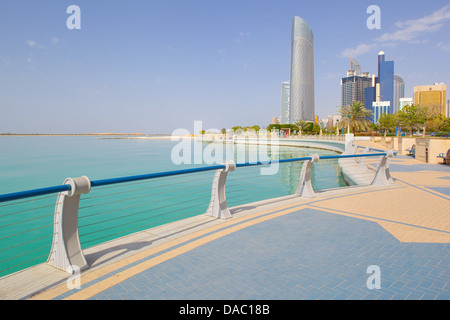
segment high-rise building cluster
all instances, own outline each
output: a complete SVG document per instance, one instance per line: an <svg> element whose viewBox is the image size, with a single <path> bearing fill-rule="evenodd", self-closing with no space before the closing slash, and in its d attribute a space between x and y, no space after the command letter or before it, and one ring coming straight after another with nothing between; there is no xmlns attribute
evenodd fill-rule
<svg viewBox="0 0 450 320"><path fill-rule="evenodd" d="M350 68L347 72L346 76L341 79L341 106L351 105L358 100L368 110L372 113L372 121L377 124L382 114L394 114L408 105L413 104L431 108L445 116L450 117L450 108L446 93L446 85L442 83L436 83L432 85L418 86L414 87L414 97L405 97L405 82L403 78L395 74L394 60L387 61L384 52L380 51L378 55L378 65L376 74L371 74L363 71L359 63L350 56ZM327 118L319 121L315 111L314 88L314 38L313 33L306 21L295 15L292 21L291 40L290 73L290 80L281 83L281 115L278 121L282 124L292 124L300 120L318 122L327 127L335 126L338 120L337 116Z"/></svg>
<svg viewBox="0 0 450 320"><path fill-rule="evenodd" d="M429 86L418 86L414 87L414 98L405 97L405 82L401 76L395 74L394 69L394 61L386 61L384 52L380 51L378 55L378 67L377 74L361 73L361 67L354 59L350 58L350 69L345 77L341 79L341 106L351 105L355 101L361 102L367 110L371 111L373 116L371 120L376 124L383 113L393 114L404 108L407 105L415 104L430 108L431 107L438 111L445 116L449 116L446 106L446 85L442 83Z"/></svg>
<svg viewBox="0 0 450 320"><path fill-rule="evenodd" d="M380 51L378 55L378 73L372 77L373 81L371 86L365 88L364 98L365 98L364 104L367 109L372 111L373 117L373 122L377 123L381 115L384 113L392 114L398 111L400 99L404 98L405 90L405 84L403 80L400 76L394 74L394 61L386 61L384 52Z"/></svg>

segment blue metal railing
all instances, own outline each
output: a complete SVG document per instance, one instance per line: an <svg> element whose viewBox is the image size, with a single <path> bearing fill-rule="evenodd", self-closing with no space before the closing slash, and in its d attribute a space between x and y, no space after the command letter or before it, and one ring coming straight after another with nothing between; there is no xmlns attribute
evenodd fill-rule
<svg viewBox="0 0 450 320"><path fill-rule="evenodd" d="M85 212L82 218L84 223L85 231L81 236L87 237L82 243L98 243L97 239L90 236L100 228L116 228L117 226L108 225L114 221L119 225L121 219L126 219L127 214L137 218L139 214L154 211L153 215L161 217L162 221L173 221L172 217L164 216L168 212L160 212L159 209L167 208L170 212L186 208L187 214L201 214L202 209L205 204L203 202L208 202L211 195L211 187L210 183L203 185L202 190L196 191L190 188L185 195L191 203L187 204L176 196L164 197L160 194L168 194L173 188L179 182L177 176L185 176L192 180L191 174L221 170L228 168L226 164L214 165L162 172L90 181L90 186L97 189L95 194L84 198L96 200L103 199L101 203L88 201L87 205L80 206ZM14 212L0 215L0 217L5 217L17 213L23 215L21 212L33 210L31 207L35 201L42 201L42 196L55 194L68 191L71 191L71 185L67 184L63 185L11 193L0 195L0 203L5 203L9 202L15 206L14 200L29 199L27 204L30 208L23 211ZM122 188L115 193L103 194L104 189L114 188L117 185L129 183L134 184L148 183L145 181L155 181L159 183L157 178L165 178L170 177L177 179L165 185L148 186L144 189L152 190L150 194L139 189L137 193L133 190L123 192ZM42 223L43 227L34 225L29 227L24 231L19 231L20 234L30 233L30 238L23 245L28 246L33 240L33 229L51 228L51 222L46 220L51 219L53 215L49 209L53 206L49 201L48 196L46 202L36 209L45 208L45 214L41 217L24 217L26 223L35 219L45 219L46 223ZM313 156L278 160L241 163L235 164L236 168L241 168L307 161L313 161ZM378 153L356 154L350 154L326 156L317 156L318 160L326 160L352 158L367 157L387 157L387 152L376 152ZM15 252L16 248L22 245L15 243L16 234L9 236L5 235L0 236L0 240L9 247L0 247L0 253L5 257L6 252L10 250ZM143 226L152 226L152 217L146 215L131 222L139 225L130 225L130 230L136 230ZM135 212L129 210L158 201L164 204L157 207L146 207ZM100 227L100 223L96 220L91 220L93 216L97 217L104 214L104 220L105 226ZM267 187L270 190L270 185L265 186L259 185L256 175L252 183L259 188ZM51 232L45 231L45 237L43 232L39 234L39 238L51 237ZM145 203L133 203L138 198L146 198ZM179 220L190 215L184 215L180 212L176 212ZM9 229L11 224L6 223L0 226L4 230ZM132 198L126 198L123 194L131 191ZM250 198L241 199L246 203L256 201ZM49 245L43 245L40 249L48 251ZM23 256L29 253L25 249L18 255ZM195 201L203 201L201 207L196 206ZM119 203L127 204L122 208L114 206ZM211 181L209 177L204 177L198 180ZM238 178L242 176L236 176L237 180L235 180L236 185L240 186ZM108 201L104 196L113 196L113 199ZM120 209L120 215L111 215L111 212L117 213ZM8 203L0 206L4 208L11 205ZM269 192L268 197L274 197L274 194ZM154 196L156 200L153 202L150 196ZM107 237L102 235L103 239L112 239ZM118 235L124 233L113 231ZM2 274L2 268L0 268L0 277ZM299 171L295 171L294 175L297 175ZM195 197L189 196L199 193ZM147 224L141 222L149 220ZM0 265L4 260L0 259ZM164 179L165 183L167 183L167 179ZM102 206L102 211L98 209ZM14 227L18 224L14 222ZM6 259L10 260L15 257ZM95 206L95 210L91 211ZM39 256L40 260L43 256Z"/></svg>
<svg viewBox="0 0 450 320"><path fill-rule="evenodd" d="M184 174L216 170L221 169L225 169L225 165L214 165L216 166L211 166L179 170L156 173L115 178L96 180L91 181L91 187L97 187L121 183L138 181ZM28 198L45 195L68 191L72 190L70 185L61 185L59 186L55 186L30 190L0 195L0 203L10 201ZM263 165L268 165L278 163L283 163L312 160L312 157L303 157L301 158L286 159L249 163L240 163L236 164L236 167L243 167ZM348 158L369 157L386 156L385 152L379 152L381 153L367 154L341 155L331 156L320 156L320 159L333 159ZM384 150L376 150L380 151Z"/></svg>

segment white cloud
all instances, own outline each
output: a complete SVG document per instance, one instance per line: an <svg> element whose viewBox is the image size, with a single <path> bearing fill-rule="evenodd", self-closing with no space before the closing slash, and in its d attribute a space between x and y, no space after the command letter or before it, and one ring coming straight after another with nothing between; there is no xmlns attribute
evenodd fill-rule
<svg viewBox="0 0 450 320"><path fill-rule="evenodd" d="M413 19L401 22L403 21L395 23L397 30L391 33L385 33L373 40L373 43L369 44L361 44L354 48L346 48L341 54L342 57L347 57L350 55L353 57L366 53L374 46L380 47L381 45L386 46L394 46L399 42L406 42L412 44L421 44L427 41L426 39L421 39L422 37L435 32L442 28L445 22L450 19L450 5L447 5L431 14L418 19Z"/></svg>
<svg viewBox="0 0 450 320"><path fill-rule="evenodd" d="M361 44L354 48L348 48L344 50L341 54L341 56L346 58L351 57L356 57L360 55L364 54L370 51L375 45L376 44Z"/></svg>
<svg viewBox="0 0 450 320"><path fill-rule="evenodd" d="M342 74L340 73L326 73L323 78L325 79L323 80L340 80L342 78Z"/></svg>
<svg viewBox="0 0 450 320"><path fill-rule="evenodd" d="M440 49L446 52L450 52L450 42L444 43L446 42L439 42L437 45Z"/></svg>
<svg viewBox="0 0 450 320"><path fill-rule="evenodd" d="M59 41L59 39L55 37L52 37L52 44L54 45L58 43Z"/></svg>
<svg viewBox="0 0 450 320"><path fill-rule="evenodd" d="M36 46L36 42L31 40L27 40L26 43L27 45L31 47L35 47Z"/></svg>
<svg viewBox="0 0 450 320"><path fill-rule="evenodd" d="M239 34L239 37L235 39L235 42L240 42L242 38L247 37L249 37L251 34L249 32L245 32L241 31Z"/></svg>

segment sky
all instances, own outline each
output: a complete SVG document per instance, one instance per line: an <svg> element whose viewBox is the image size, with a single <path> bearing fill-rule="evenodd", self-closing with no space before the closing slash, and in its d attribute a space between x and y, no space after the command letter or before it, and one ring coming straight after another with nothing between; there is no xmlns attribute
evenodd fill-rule
<svg viewBox="0 0 450 320"><path fill-rule="evenodd" d="M340 79L346 75L352 56L361 66L363 72L377 73L377 53L384 50L387 60L395 60L395 73L405 80L407 97L413 97L413 86L440 83L450 84L450 1L359 0L345 1L263 0L163 0L69 0L0 0L0 133L159 133L170 134L179 128L194 133L194 121L200 121L204 130L257 125L265 127L281 112L281 82L289 80L291 35L291 22L295 14L308 22L314 34L315 112L321 119L336 114L341 97ZM366 10L372 5L380 7L380 29L368 29L367 22L373 13ZM66 12L71 4L80 7L79 29L68 29L67 21L74 22L73 11Z"/></svg>

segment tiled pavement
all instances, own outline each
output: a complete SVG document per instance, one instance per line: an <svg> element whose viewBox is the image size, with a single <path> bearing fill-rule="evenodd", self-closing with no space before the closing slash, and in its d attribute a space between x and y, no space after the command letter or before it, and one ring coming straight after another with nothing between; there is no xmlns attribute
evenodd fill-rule
<svg viewBox="0 0 450 320"><path fill-rule="evenodd" d="M409 158L400 156L391 161L391 174L398 179L396 185L386 188L370 188L294 202L281 202L265 211L235 217L222 224L207 228L156 248L148 253L129 257L127 262L90 277L88 273L80 289L44 292L35 299L140 299L284 299L331 299L374 300L379 299L450 300L450 211L446 210L450 199L450 166L424 165ZM381 289L369 289L366 282L372 274L368 272L368 266L379 266Z"/></svg>
<svg viewBox="0 0 450 320"><path fill-rule="evenodd" d="M450 258L449 254L450 244L406 244L398 241L376 223L332 214L310 209L309 208L264 222L201 246L189 253L172 258L92 297L94 299L450 299ZM372 265L379 265L381 273L381 289L368 290L366 282L369 276L366 269Z"/></svg>

